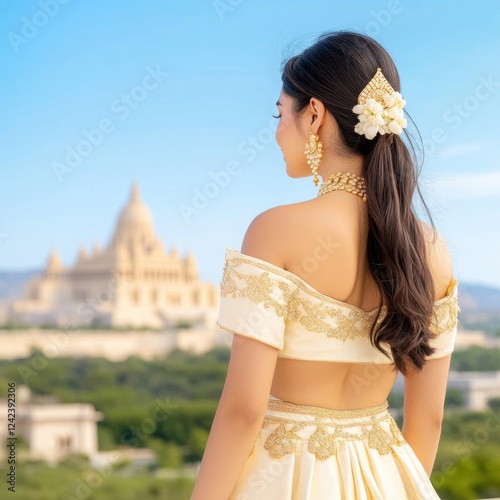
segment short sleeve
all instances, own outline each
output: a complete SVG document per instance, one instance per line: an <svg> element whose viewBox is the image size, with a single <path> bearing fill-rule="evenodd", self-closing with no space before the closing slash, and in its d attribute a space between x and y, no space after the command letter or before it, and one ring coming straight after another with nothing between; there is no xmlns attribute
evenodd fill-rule
<svg viewBox="0 0 500 500"><path fill-rule="evenodd" d="M244 254L237 254L228 249L220 287L220 306L217 324L221 328L231 333L245 336L267 344L281 350L284 345L284 334L288 308L288 299L292 291L292 284L284 277L249 256L243 257Z"/></svg>
<svg viewBox="0 0 500 500"><path fill-rule="evenodd" d="M433 359L443 357L453 352L456 339L458 324L458 313L460 309L458 301L458 288L459 282L456 280L452 280L448 289L446 296L435 302L433 316L431 320L431 331L437 335L431 340L430 345L436 349L434 353L426 358Z"/></svg>

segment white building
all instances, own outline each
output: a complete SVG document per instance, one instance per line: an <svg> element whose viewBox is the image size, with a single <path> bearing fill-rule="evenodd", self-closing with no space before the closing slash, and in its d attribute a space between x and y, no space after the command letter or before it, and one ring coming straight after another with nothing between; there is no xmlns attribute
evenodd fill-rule
<svg viewBox="0 0 500 500"><path fill-rule="evenodd" d="M214 319L219 307L219 286L211 283L200 283L195 257L189 252L181 258L174 247L168 254L155 233L151 213L147 206L141 201L138 186L134 184L129 201L120 213L115 230L107 247L102 252L97 245L90 256L82 246L74 266L64 267L55 249L50 255L43 275L28 282L24 299L12 301L7 315L10 322L23 325L82 326L144 327L161 328L168 326L176 326L179 322L198 325Z"/></svg>
<svg viewBox="0 0 500 500"><path fill-rule="evenodd" d="M458 371L450 370L447 383L447 389L457 389L461 391L464 397L464 406L469 409L474 410L486 410L488 407L488 400L495 398L500 398L500 371L487 371L483 372L469 371ZM399 372L393 388L393 393L403 394L404 388L404 379Z"/></svg>
<svg viewBox="0 0 500 500"><path fill-rule="evenodd" d="M18 386L16 397L16 436L22 436L27 444L27 456L32 459L41 459L53 464L71 454L79 453L85 455L91 459L98 454L97 422L103 419L102 413L96 412L93 405L87 404L37 403L32 401L30 391L27 386ZM6 400L0 400L1 415L7 415L7 405ZM0 440L5 443L7 429L5 425L0 428ZM2 449L3 455L6 450Z"/></svg>

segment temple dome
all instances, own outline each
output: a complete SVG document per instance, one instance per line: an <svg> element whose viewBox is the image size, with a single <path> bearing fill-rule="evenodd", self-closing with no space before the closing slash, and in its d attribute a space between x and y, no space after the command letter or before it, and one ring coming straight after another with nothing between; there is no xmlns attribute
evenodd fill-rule
<svg viewBox="0 0 500 500"><path fill-rule="evenodd" d="M134 183L133 186L128 204L124 207L119 217L117 229L124 228L151 228L153 224L153 221L151 213L148 207L144 204L140 198L139 188L137 183Z"/></svg>
<svg viewBox="0 0 500 500"><path fill-rule="evenodd" d="M129 201L122 210L119 216L114 234L111 241L110 250L120 246L124 247L127 251L134 255L138 252L150 253L160 245L159 241L154 232L153 220L150 209L141 201L138 184L134 181Z"/></svg>

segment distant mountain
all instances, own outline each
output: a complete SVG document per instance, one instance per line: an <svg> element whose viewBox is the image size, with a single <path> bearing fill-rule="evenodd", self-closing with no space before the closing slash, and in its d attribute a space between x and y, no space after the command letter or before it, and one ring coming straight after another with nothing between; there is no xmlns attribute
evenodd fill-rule
<svg viewBox="0 0 500 500"><path fill-rule="evenodd" d="M0 271L0 301L8 300L16 298L22 298L24 295L24 286L31 278L42 274L43 270L31 270L29 271Z"/></svg>
<svg viewBox="0 0 500 500"><path fill-rule="evenodd" d="M491 335L500 336L500 289L486 285L474 284L460 283L459 290L459 302L461 311L459 316L459 320L462 327L467 330L482 330Z"/></svg>
<svg viewBox="0 0 500 500"><path fill-rule="evenodd" d="M500 312L500 289L486 285L474 284L460 283L459 288L459 300L462 313L467 313Z"/></svg>

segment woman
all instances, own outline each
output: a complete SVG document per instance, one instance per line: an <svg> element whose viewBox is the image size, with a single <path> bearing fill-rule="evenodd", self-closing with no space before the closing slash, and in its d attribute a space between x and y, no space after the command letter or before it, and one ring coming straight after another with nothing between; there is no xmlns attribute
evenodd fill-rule
<svg viewBox="0 0 500 500"><path fill-rule="evenodd" d="M400 134L406 126L398 72L388 53L374 39L348 31L321 35L314 45L287 61L283 69L276 139L284 155L288 176L297 178L313 175L314 184L323 180L314 199L266 210L252 221L245 235L241 252L227 247L218 326L234 334L227 376L191 500L242 500L369 499L392 500L439 498L429 480L440 437L447 377L457 329L458 299L451 258L445 240L431 227L416 219L411 198L418 188L415 162ZM387 410L387 398L399 370L405 378L404 419L401 431Z"/></svg>

